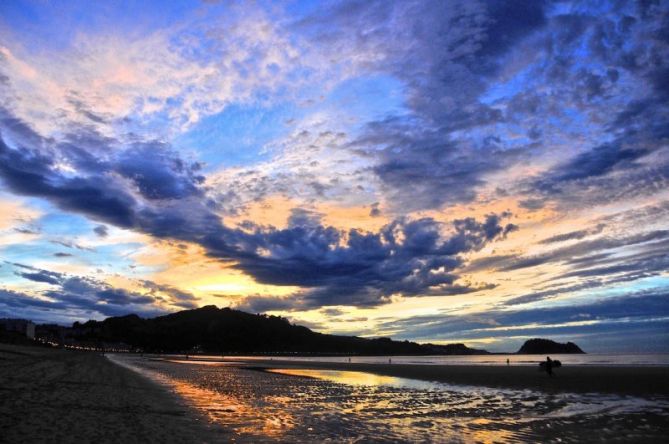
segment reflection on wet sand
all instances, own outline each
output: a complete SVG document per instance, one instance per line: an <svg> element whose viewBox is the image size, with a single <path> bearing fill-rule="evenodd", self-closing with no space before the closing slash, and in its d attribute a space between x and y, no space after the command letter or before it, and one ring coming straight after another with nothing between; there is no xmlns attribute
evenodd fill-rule
<svg viewBox="0 0 669 444"><path fill-rule="evenodd" d="M147 365L140 366L124 364L128 366L159 383L168 387L199 412L203 413L211 423L225 425L225 429L219 431L231 435L225 438L231 441L245 441L253 436L262 438L279 439L287 431L294 427L295 422L290 412L284 409L269 408L244 402L244 398L228 394L219 390L213 390L160 371L155 366ZM215 367L222 367L229 363L202 362L183 360L153 360L153 362L166 362L177 364L201 365ZM273 397L267 400L267 406L284 404L288 398Z"/></svg>
<svg viewBox="0 0 669 444"><path fill-rule="evenodd" d="M443 387L443 384L434 383L427 381L423 381L404 378L385 376L362 372L352 371L323 370L309 369L266 369L267 372L293 376L298 376L322 379L336 383L360 386L381 386L400 387L420 389L433 389Z"/></svg>
<svg viewBox="0 0 669 444"><path fill-rule="evenodd" d="M264 437L271 438L279 438L287 431L294 427L294 420L289 412L275 409L271 410L245 403L234 397L224 395L215 391L200 388L192 384L173 379L172 386L175 391L199 410L206 413L212 423L224 424L233 430L233 434L240 436L259 434ZM282 400L278 399L268 399L268 402L280 404ZM241 423L237 422L241 419Z"/></svg>
<svg viewBox="0 0 669 444"><path fill-rule="evenodd" d="M526 440L521 438L522 432L495 428L492 420L482 418L472 419L468 425L468 434L472 442L484 444L488 444L506 442L521 442ZM527 436L526 439L528 442L532 442L532 436Z"/></svg>
<svg viewBox="0 0 669 444"><path fill-rule="evenodd" d="M238 366L242 364L241 362L231 361L214 361L196 360L174 359L159 359L159 361L164 361L176 363L181 364L202 365L213 366Z"/></svg>
<svg viewBox="0 0 669 444"><path fill-rule="evenodd" d="M664 398L652 399L586 394L549 394L526 390L506 390L469 386L459 386L368 374L363 372L296 369L264 369L225 365L198 365L187 361L183 363L136 359L128 364L149 376L166 384L206 415L227 441L336 442L374 441L378 442L579 442L592 440L591 430L597 430L597 440L615 441L622 436L633 436L642 440L660 439L666 434L669 415L669 400Z"/></svg>

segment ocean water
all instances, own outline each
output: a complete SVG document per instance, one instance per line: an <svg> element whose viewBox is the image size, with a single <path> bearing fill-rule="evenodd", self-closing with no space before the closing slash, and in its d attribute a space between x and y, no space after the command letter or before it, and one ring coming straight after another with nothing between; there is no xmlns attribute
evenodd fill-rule
<svg viewBox="0 0 669 444"><path fill-rule="evenodd" d="M505 365L508 358L511 365L536 365L547 358L543 355L517 355L476 355L466 356L462 355L448 356L314 356L274 356L274 359L301 362L347 362L358 363L387 363L392 359L392 363L401 364L430 365ZM556 359L567 365L610 366L669 366L669 353L639 354L550 354L551 359ZM233 361L240 360L247 361L268 359L272 356L241 356L197 355L197 360L224 361Z"/></svg>
<svg viewBox="0 0 669 444"><path fill-rule="evenodd" d="M115 354L111 359L145 375L171 390L202 416L223 442L553 442L662 442L669 432L669 397L656 396L647 398L615 395L560 393L548 394L530 390L499 389L449 384L375 375L360 372L304 369L266 369L244 367L232 362L162 360Z"/></svg>

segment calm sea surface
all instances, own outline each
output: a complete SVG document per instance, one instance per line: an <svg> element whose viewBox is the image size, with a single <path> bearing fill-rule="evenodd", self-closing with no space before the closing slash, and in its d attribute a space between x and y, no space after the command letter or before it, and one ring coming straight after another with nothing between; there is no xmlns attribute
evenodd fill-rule
<svg viewBox="0 0 669 444"><path fill-rule="evenodd" d="M508 358L511 365L535 365L539 362L545 360L546 356L540 355L484 355L462 356L350 356L350 363L387 363L390 358L393 363L402 364L433 365L505 365ZM550 358L560 360L563 364L572 365L637 366L669 366L669 353L661 353L658 354L550 354ZM317 362L349 362L349 357L338 356L334 357L276 356L275 359L296 361ZM238 359L249 360L265 360L271 356L233 356L229 357L198 355L196 359L215 360L234 360Z"/></svg>
<svg viewBox="0 0 669 444"><path fill-rule="evenodd" d="M127 355L114 355L109 358L158 382L176 394L203 417L222 442L459 442L467 443L490 442L528 443L543 442L662 442L669 434L669 396L640 397L596 394L555 393L447 384L375 375L363 372L304 369L265 369L240 367L233 362L220 362L220 356L198 361L165 360ZM393 362L433 364L506 364L506 356L480 357L393 357ZM616 358L586 354L591 365L611 365ZM658 365L663 361L647 356L635 355L634 364ZM539 357L514 356L518 364L533 364ZM357 357L352 362L388 362L381 357L365 358ZM584 356L568 355L581 360L567 362L584 363ZM312 358L317 360L343 358ZM618 361L616 365L631 364Z"/></svg>

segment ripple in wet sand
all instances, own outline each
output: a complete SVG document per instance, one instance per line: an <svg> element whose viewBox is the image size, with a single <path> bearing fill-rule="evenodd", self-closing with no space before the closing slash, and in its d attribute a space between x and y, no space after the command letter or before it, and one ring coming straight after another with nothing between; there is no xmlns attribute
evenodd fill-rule
<svg viewBox="0 0 669 444"><path fill-rule="evenodd" d="M412 441L497 442L626 442L630 436L645 440L662 439L669 431L669 398L654 399L596 394L545 394L527 390L505 390L468 386L461 386L374 375L358 372L298 369L265 371L230 365L198 365L188 362L151 361L124 357L125 364L168 386L198 409L206 413L211 422L230 433L230 438L239 441L343 442L368 441L383 442Z"/></svg>

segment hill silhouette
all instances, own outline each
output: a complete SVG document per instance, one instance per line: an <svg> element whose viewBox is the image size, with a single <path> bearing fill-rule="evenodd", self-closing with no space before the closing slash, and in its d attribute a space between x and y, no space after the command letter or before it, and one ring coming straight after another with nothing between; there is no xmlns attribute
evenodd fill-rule
<svg viewBox="0 0 669 444"><path fill-rule="evenodd" d="M211 353L299 353L389 355L422 355L487 354L487 351L468 348L463 344L450 344L446 345L422 344L406 341L395 341L388 338L369 339L351 336L329 335L315 332L306 327L291 324L287 319L276 316L253 314L227 308L220 309L215 306L206 306L201 308L183 311L150 319L143 319L136 315L108 318L103 321L89 321L83 324L75 323L70 334L78 340L92 342L123 343L148 352L181 352L195 350Z"/></svg>
<svg viewBox="0 0 669 444"><path fill-rule="evenodd" d="M582 354L586 353L575 344L571 342L563 343L558 343L548 339L534 338L526 341L517 353L520 354Z"/></svg>

